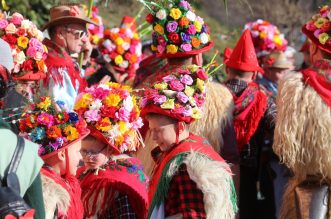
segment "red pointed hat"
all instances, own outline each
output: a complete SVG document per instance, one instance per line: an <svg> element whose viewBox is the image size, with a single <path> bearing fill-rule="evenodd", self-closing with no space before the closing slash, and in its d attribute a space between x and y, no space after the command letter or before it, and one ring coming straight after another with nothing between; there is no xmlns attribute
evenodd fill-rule
<svg viewBox="0 0 331 219"><path fill-rule="evenodd" d="M225 48L224 51L223 56L224 62L226 65L229 60L233 51L232 48Z"/></svg>
<svg viewBox="0 0 331 219"><path fill-rule="evenodd" d="M240 70L245 71L257 71L263 73L264 71L259 65L252 40L251 35L249 30L245 30L238 42L226 64L229 67Z"/></svg>

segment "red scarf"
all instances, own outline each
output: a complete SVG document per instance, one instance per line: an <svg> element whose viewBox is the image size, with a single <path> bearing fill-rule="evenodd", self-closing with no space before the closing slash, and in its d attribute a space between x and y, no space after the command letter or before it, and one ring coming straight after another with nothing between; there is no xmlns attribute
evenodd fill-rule
<svg viewBox="0 0 331 219"><path fill-rule="evenodd" d="M68 211L66 215L66 218L75 219L82 219L84 215L84 211L82 203L80 199L81 195L81 191L79 183L77 179L73 176L67 176L63 178L58 174L54 171L49 168L45 167L41 168L41 173L47 177L51 178L57 184L62 186L68 193L70 197L70 204L68 208Z"/></svg>
<svg viewBox="0 0 331 219"><path fill-rule="evenodd" d="M109 200L111 193L117 191L128 195L130 203L138 219L145 219L147 214L148 206L147 190L148 182L148 177L144 174L142 165L138 159L134 158L127 158L115 161L111 161L105 166L105 170L99 170L97 175L90 171L85 176L84 173L86 167L79 168L77 175L82 179L80 183L83 193L82 198L86 217L90 217L96 214L102 217L103 214L113 206L109 202ZM104 194L104 197L101 203L96 203L102 189Z"/></svg>
<svg viewBox="0 0 331 219"><path fill-rule="evenodd" d="M331 107L331 61L329 60L320 60L315 62L311 68L306 69L302 71L304 78L305 83L309 84L319 95L328 106Z"/></svg>
<svg viewBox="0 0 331 219"><path fill-rule="evenodd" d="M47 86L51 75L57 85L58 84L63 85L63 76L58 71L59 68L63 68L67 69L68 74L70 78L72 84L75 89L77 80L79 83L79 92L83 91L86 88L87 84L86 80L80 76L79 68L75 68L75 65L72 59L67 53L66 51L50 40L46 39L42 42L47 46L48 50L47 58L45 61L46 65L48 69L48 73L44 81L45 86Z"/></svg>
<svg viewBox="0 0 331 219"><path fill-rule="evenodd" d="M149 186L149 192L148 194L150 203L152 203L153 198L158 186L161 177L165 167L173 158L182 153L198 152L207 156L211 159L217 161L225 162L220 156L220 155L215 152L212 147L208 144L207 143L205 139L199 136L190 133L190 135L187 139L180 143L176 146L170 151L166 153L160 162L156 167L154 174ZM230 169L229 172L231 172Z"/></svg>
<svg viewBox="0 0 331 219"><path fill-rule="evenodd" d="M249 142L250 139L256 131L258 127L259 123L265 112L267 108L267 98L266 94L261 91L256 83L249 83L247 88L244 91L239 97L233 94L234 101L235 105L235 109L234 128L236 133L236 137L239 151L243 150L245 145Z"/></svg>

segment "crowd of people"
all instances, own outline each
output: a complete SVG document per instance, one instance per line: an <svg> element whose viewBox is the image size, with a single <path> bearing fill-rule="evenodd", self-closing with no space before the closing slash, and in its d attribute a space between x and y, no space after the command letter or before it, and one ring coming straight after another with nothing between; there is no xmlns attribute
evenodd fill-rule
<svg viewBox="0 0 331 219"><path fill-rule="evenodd" d="M0 219L21 218L53 219L57 218L80 219L98 218L163 219L199 218L222 219L296 219L331 218L330 193L331 163L331 8L327 5L320 7L317 13L301 27L307 41L300 50L304 55L304 63L298 67L294 61L293 52L284 36L274 24L260 19L246 24L235 48L224 48L223 58L226 80L221 83L212 79L213 62L205 63L202 55L214 46L210 28L186 0L175 0L165 4L143 1L149 11L146 20L153 29L151 39L145 42L140 39L137 20L125 15L118 27L106 28L95 6L89 18L86 6L74 3L56 5L50 9L49 22L40 28L19 13L0 13L0 137L1 141L0 166Z"/></svg>

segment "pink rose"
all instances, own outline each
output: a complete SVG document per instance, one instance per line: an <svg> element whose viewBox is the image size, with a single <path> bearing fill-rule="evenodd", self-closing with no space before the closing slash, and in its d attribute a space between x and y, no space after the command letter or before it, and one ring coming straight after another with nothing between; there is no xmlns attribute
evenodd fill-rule
<svg viewBox="0 0 331 219"><path fill-rule="evenodd" d="M163 77L163 81L167 83L177 79L174 75L170 75Z"/></svg>
<svg viewBox="0 0 331 219"><path fill-rule="evenodd" d="M317 38L319 38L320 33L321 35L321 30L320 29L316 29L313 34L315 34L313 35Z"/></svg>
<svg viewBox="0 0 331 219"><path fill-rule="evenodd" d="M183 112L183 116L188 116L188 117L192 115L192 108L189 106L185 107L185 108Z"/></svg>
<svg viewBox="0 0 331 219"><path fill-rule="evenodd" d="M159 45L166 46L167 43L163 36L159 36L157 40L158 40Z"/></svg>
<svg viewBox="0 0 331 219"><path fill-rule="evenodd" d="M180 80L183 84L188 85L192 85L193 81L192 77L186 74L187 75L183 75Z"/></svg>
<svg viewBox="0 0 331 219"><path fill-rule="evenodd" d="M29 42L29 47L33 47L35 50L43 53L44 51L43 45L39 40L35 38L31 38Z"/></svg>
<svg viewBox="0 0 331 219"><path fill-rule="evenodd" d="M115 113L115 117L120 120L127 122L129 122L130 114L129 110L128 112L124 107L121 107L118 112Z"/></svg>
<svg viewBox="0 0 331 219"><path fill-rule="evenodd" d="M204 104L205 100L205 98L203 98L203 96L196 93L194 96L195 102L196 100L196 104L199 108L200 107Z"/></svg>
<svg viewBox="0 0 331 219"><path fill-rule="evenodd" d="M170 84L170 88L175 91L181 91L185 89L184 85L178 80L173 80L175 81L171 81Z"/></svg>
<svg viewBox="0 0 331 219"><path fill-rule="evenodd" d="M183 92L182 92L178 92L176 96L179 101L185 104L185 102L186 104L189 99Z"/></svg>
<svg viewBox="0 0 331 219"><path fill-rule="evenodd" d="M33 47L29 46L29 48L27 50L27 55L32 58L35 57L35 56L37 52L37 50Z"/></svg>
<svg viewBox="0 0 331 219"><path fill-rule="evenodd" d="M161 45L159 45L158 44L157 49L159 53L164 53L165 49L165 47Z"/></svg>
<svg viewBox="0 0 331 219"><path fill-rule="evenodd" d="M189 24L189 27L187 31L187 33L191 35L195 35L196 34L196 30L195 26L191 24L190 26Z"/></svg>
<svg viewBox="0 0 331 219"><path fill-rule="evenodd" d="M11 22L17 26L21 25L22 20L24 19L22 15L16 12L12 15L12 17Z"/></svg>
<svg viewBox="0 0 331 219"><path fill-rule="evenodd" d="M171 110L171 113L176 114L178 114L182 115L185 109L185 108L181 106L177 108Z"/></svg>
<svg viewBox="0 0 331 219"><path fill-rule="evenodd" d="M154 100L154 104L156 104L160 105L164 103L165 101L166 103L166 98L167 100L166 96L162 95L157 95L159 96L155 96L153 100Z"/></svg>
<svg viewBox="0 0 331 219"><path fill-rule="evenodd" d="M8 23L9 22L5 19L1 19L0 22L0 27L1 29L5 29L7 27Z"/></svg>
<svg viewBox="0 0 331 219"><path fill-rule="evenodd" d="M192 50L192 45L190 44L182 44L180 47L183 51L188 52Z"/></svg>
<svg viewBox="0 0 331 219"><path fill-rule="evenodd" d="M102 100L108 95L110 91L101 87L97 87L92 94L94 98Z"/></svg>
<svg viewBox="0 0 331 219"><path fill-rule="evenodd" d="M197 70L197 75L199 79L203 80L207 80L208 78L208 76L203 69L202 70L201 68Z"/></svg>

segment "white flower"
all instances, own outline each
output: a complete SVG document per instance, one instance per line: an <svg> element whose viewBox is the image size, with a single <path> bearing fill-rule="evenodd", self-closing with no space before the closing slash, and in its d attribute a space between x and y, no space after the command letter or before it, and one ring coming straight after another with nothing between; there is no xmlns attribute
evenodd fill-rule
<svg viewBox="0 0 331 219"><path fill-rule="evenodd" d="M123 104L124 108L129 112L131 112L133 108L133 103L132 98L133 97L129 96L125 99L124 98Z"/></svg>
<svg viewBox="0 0 331 219"><path fill-rule="evenodd" d="M165 19L167 15L165 10L163 9L161 9L156 13L156 17L161 20L164 20Z"/></svg>
<svg viewBox="0 0 331 219"><path fill-rule="evenodd" d="M133 121L132 128L136 130L137 130L141 128L143 126L143 122L141 117L139 117L134 123Z"/></svg>
<svg viewBox="0 0 331 219"><path fill-rule="evenodd" d="M203 18L199 17L201 16L197 16L196 20L197 18L197 22L198 20L203 26L204 22Z"/></svg>
<svg viewBox="0 0 331 219"><path fill-rule="evenodd" d="M21 64L25 61L26 57L23 51L20 52L14 56L14 62L18 64Z"/></svg>
<svg viewBox="0 0 331 219"><path fill-rule="evenodd" d="M32 22L28 20L23 20L21 23L21 28L25 29L26 30L30 29L32 25Z"/></svg>
<svg viewBox="0 0 331 219"><path fill-rule="evenodd" d="M132 38L133 38L134 35L131 29L127 28L125 31L125 35L127 35L127 37Z"/></svg>
<svg viewBox="0 0 331 219"><path fill-rule="evenodd" d="M207 44L209 41L209 39L208 34L204 33L203 32L200 36L201 43L203 44Z"/></svg>
<svg viewBox="0 0 331 219"><path fill-rule="evenodd" d="M194 22L196 19L196 14L194 12L190 11L189 10L186 14L186 16L190 21Z"/></svg>
<svg viewBox="0 0 331 219"><path fill-rule="evenodd" d="M116 47L109 39L105 39L107 40L103 41L102 45L109 51L112 52Z"/></svg>
<svg viewBox="0 0 331 219"><path fill-rule="evenodd" d="M122 48L126 51L130 48L130 44L126 42L125 41L122 45Z"/></svg>
<svg viewBox="0 0 331 219"><path fill-rule="evenodd" d="M129 62L125 60L119 65L122 69L123 68L125 69L129 66Z"/></svg>
<svg viewBox="0 0 331 219"><path fill-rule="evenodd" d="M118 28L112 28L111 31L113 33L119 33L120 29Z"/></svg>
<svg viewBox="0 0 331 219"><path fill-rule="evenodd" d="M98 99L97 99L91 103L89 107L90 110L94 110L99 111L99 110L102 106L102 101Z"/></svg>
<svg viewBox="0 0 331 219"><path fill-rule="evenodd" d="M118 124L116 124L112 126L112 128L108 131L107 135L108 139L112 142L110 143L114 143L115 142L115 138L120 135L121 135L121 131L120 133Z"/></svg>
<svg viewBox="0 0 331 219"><path fill-rule="evenodd" d="M177 95L177 91L169 90L164 90L162 91L167 97L171 98L176 96Z"/></svg>
<svg viewBox="0 0 331 219"><path fill-rule="evenodd" d="M43 41L44 37L42 32L39 30L37 30L36 38L40 41Z"/></svg>

